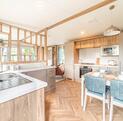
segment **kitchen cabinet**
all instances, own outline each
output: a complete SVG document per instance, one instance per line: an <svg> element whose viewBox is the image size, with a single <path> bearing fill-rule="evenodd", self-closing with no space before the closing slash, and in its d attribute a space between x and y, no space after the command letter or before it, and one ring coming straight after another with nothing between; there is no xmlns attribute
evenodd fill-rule
<svg viewBox="0 0 123 121"><path fill-rule="evenodd" d="M40 90L34 91L32 92L18 97L12 100L2 103L0 103L0 121L45 121L45 101L44 92L44 88L42 89L38 89Z"/></svg>
<svg viewBox="0 0 123 121"><path fill-rule="evenodd" d="M55 69L53 68L51 69L47 69L46 72L46 76L47 74L46 78L48 79L46 79L48 84L47 91L55 88L56 85L55 80Z"/></svg>
<svg viewBox="0 0 123 121"><path fill-rule="evenodd" d="M101 37L93 39L91 39L85 40L87 39L80 41L76 41L75 43L75 47L76 49L85 48L95 48L103 46L114 45L120 44L119 43L119 41L118 36L113 36L111 37Z"/></svg>
<svg viewBox="0 0 123 121"><path fill-rule="evenodd" d="M55 82L55 68L51 68L47 69L42 69L33 71L23 72L25 74L34 78L44 81L48 83L48 86L44 89L47 91L52 90L50 89L55 89L55 85L56 87Z"/></svg>
<svg viewBox="0 0 123 121"><path fill-rule="evenodd" d="M93 48L94 46L94 45L93 41L87 40L86 41L82 41L81 44L81 48Z"/></svg>

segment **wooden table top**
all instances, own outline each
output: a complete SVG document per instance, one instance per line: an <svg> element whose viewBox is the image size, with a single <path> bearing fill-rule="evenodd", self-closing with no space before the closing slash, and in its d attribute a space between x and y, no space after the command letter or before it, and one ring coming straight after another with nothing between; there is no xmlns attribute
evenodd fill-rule
<svg viewBox="0 0 123 121"><path fill-rule="evenodd" d="M105 73L95 72L91 72L86 74L89 75L97 77L101 77L108 81L109 81L113 80L118 79L118 74L117 73L113 74L115 73L111 73L103 72Z"/></svg>

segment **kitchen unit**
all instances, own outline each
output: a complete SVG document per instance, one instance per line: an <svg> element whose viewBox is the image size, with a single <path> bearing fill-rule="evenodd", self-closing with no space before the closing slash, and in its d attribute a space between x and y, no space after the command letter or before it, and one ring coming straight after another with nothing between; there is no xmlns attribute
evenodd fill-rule
<svg viewBox="0 0 123 121"><path fill-rule="evenodd" d="M55 89L56 85L55 78L55 67L46 67L44 68L39 68L35 69L37 68L33 69L21 70L18 71L20 72L31 77L41 80L45 82L47 82L47 88L46 86L45 91L52 91L50 90Z"/></svg>
<svg viewBox="0 0 123 121"><path fill-rule="evenodd" d="M47 83L31 77L27 76L23 74L12 72L8 72L0 74L0 120L3 121L45 121L45 105L44 98L45 100L44 93L44 89L47 85Z"/></svg>
<svg viewBox="0 0 123 121"><path fill-rule="evenodd" d="M115 46L119 47L119 36L106 37L102 36L95 36L97 37L93 37L77 40L75 40L71 42L66 43L65 46L65 76L72 79L72 80L79 81L80 81L80 68L84 67L82 66L86 66L88 67L93 69L91 70L101 70L99 69L106 70L110 70L114 71L119 69L119 52L118 50L118 55L108 55L106 56L102 55L102 47L106 47L110 46L111 47L115 47ZM87 51L87 52L85 51L86 49ZM119 51L119 48L118 49ZM90 59L87 59L88 58Z"/></svg>

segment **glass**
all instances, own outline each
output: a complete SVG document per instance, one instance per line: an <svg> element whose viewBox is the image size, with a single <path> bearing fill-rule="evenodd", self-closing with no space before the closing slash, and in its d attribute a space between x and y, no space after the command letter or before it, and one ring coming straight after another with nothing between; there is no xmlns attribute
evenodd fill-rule
<svg viewBox="0 0 123 121"><path fill-rule="evenodd" d="M21 49L22 57L22 61L35 61L37 56L36 55L35 49L32 47L22 47Z"/></svg>
<svg viewBox="0 0 123 121"><path fill-rule="evenodd" d="M9 33L9 26L4 24L2 24L2 32Z"/></svg>
<svg viewBox="0 0 123 121"><path fill-rule="evenodd" d="M37 39L37 45L40 46L40 36L38 34Z"/></svg>
<svg viewBox="0 0 123 121"><path fill-rule="evenodd" d="M30 35L31 37L31 35L29 31L27 31L26 34L26 42L30 43L31 39Z"/></svg>
<svg viewBox="0 0 123 121"><path fill-rule="evenodd" d="M24 30L20 30L19 33L19 39L20 41L24 41Z"/></svg>
<svg viewBox="0 0 123 121"><path fill-rule="evenodd" d="M16 62L17 62L17 47L12 47L11 50L11 61Z"/></svg>
<svg viewBox="0 0 123 121"><path fill-rule="evenodd" d="M7 62L8 62L8 34L2 33L0 33L0 62L4 63ZM5 32L5 31L4 30L4 32ZM7 31L6 30L6 32L7 32Z"/></svg>
<svg viewBox="0 0 123 121"><path fill-rule="evenodd" d="M8 48L6 47L2 48L1 49L1 60L4 64L4 62L8 62Z"/></svg>
<svg viewBox="0 0 123 121"><path fill-rule="evenodd" d="M12 27L11 30L11 40L13 41L17 41L18 40L17 33L17 28Z"/></svg>
<svg viewBox="0 0 123 121"><path fill-rule="evenodd" d="M62 47L58 47L58 64L63 64L64 62L64 48Z"/></svg>
<svg viewBox="0 0 123 121"><path fill-rule="evenodd" d="M36 44L36 36L37 35L33 34L32 39L32 44Z"/></svg>

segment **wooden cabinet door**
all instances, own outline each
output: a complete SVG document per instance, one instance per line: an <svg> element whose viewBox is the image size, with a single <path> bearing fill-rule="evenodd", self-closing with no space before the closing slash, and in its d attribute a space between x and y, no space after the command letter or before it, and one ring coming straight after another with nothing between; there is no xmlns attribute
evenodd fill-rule
<svg viewBox="0 0 123 121"><path fill-rule="evenodd" d="M21 97L16 99L15 101L14 99L14 120L17 121L32 121L34 120L30 120L28 115L29 113L27 112L30 112L29 107L28 109L29 105L28 99L27 95L23 95L25 96L21 96Z"/></svg>
<svg viewBox="0 0 123 121"><path fill-rule="evenodd" d="M47 69L47 80L49 89L47 90L55 88L55 69L54 68L52 69Z"/></svg>
<svg viewBox="0 0 123 121"><path fill-rule="evenodd" d="M20 97L13 100L14 104L14 120L12 121L45 121L45 114L44 109L45 111L44 107L45 109L44 104L44 89L39 89L41 90L35 91L33 92Z"/></svg>
<svg viewBox="0 0 123 121"><path fill-rule="evenodd" d="M13 113L14 109L14 105L13 101L10 101L0 104L0 121L14 121L14 116L13 118L14 112Z"/></svg>

